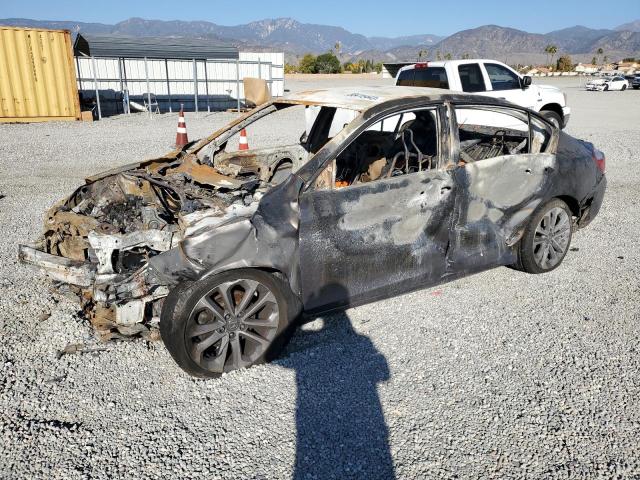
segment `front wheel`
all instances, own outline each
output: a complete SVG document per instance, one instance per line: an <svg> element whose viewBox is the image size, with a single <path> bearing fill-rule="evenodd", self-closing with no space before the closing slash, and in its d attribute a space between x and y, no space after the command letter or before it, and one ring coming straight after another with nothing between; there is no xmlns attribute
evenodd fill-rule
<svg viewBox="0 0 640 480"><path fill-rule="evenodd" d="M219 274L199 281L182 284L170 292L163 305L160 323L161 336L166 347L179 366L189 374L201 377L218 377L223 373L252 366L272 359L283 349L289 337L291 321L295 313L293 297L287 284L274 275L260 270L240 269Z"/></svg>
<svg viewBox="0 0 640 480"><path fill-rule="evenodd" d="M622 87L622 91L625 91L627 87L627 85L623 85Z"/></svg>
<svg viewBox="0 0 640 480"><path fill-rule="evenodd" d="M536 274L552 271L560 265L569 249L572 236L572 214L566 203L559 199L554 199L537 209L526 228L519 246L519 264L525 272Z"/></svg>

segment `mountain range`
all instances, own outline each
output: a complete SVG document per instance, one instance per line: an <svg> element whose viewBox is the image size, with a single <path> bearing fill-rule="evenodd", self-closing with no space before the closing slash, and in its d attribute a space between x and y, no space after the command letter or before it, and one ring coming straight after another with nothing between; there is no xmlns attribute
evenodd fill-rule
<svg viewBox="0 0 640 480"><path fill-rule="evenodd" d="M486 25L458 32L446 37L429 34L395 37L368 37L350 32L342 27L302 23L290 18L265 19L241 25L226 26L206 21L168 21L131 18L115 24L90 23L71 21L54 21L10 18L0 20L0 24L5 25L51 28L63 28L90 34L102 34L139 37L182 37L208 39L219 43L235 45L244 50L257 50L274 49L284 51L288 61L294 61L304 53L323 53L335 48L340 43L340 56L342 60L370 59L376 61L413 61L422 50L423 57L432 59L449 54L455 57L463 56L493 58L513 63L539 63L547 59L544 51L545 45L554 44L558 49L558 54L570 54L576 61L589 61L600 47L609 59L640 56L640 20L631 21L612 29L594 29L582 26L575 26L543 34L533 33L495 25Z"/></svg>

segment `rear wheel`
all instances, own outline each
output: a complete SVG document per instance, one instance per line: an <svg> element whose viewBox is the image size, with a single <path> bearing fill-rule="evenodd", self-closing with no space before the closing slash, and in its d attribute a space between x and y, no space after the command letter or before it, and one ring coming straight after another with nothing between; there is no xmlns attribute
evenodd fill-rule
<svg viewBox="0 0 640 480"><path fill-rule="evenodd" d="M524 271L535 274L548 272L556 268L560 265L569 249L572 235L572 214L566 203L559 199L554 199L538 208L529 222L519 246L519 263Z"/></svg>
<svg viewBox="0 0 640 480"><path fill-rule="evenodd" d="M260 270L242 269L223 273L196 282L181 284L171 292L164 303L160 323L161 336L166 347L180 367L191 375L203 377L218 377L223 373L259 364L274 358L286 344L290 333L289 325L295 314L293 296L285 282L271 274Z"/></svg>
<svg viewBox="0 0 640 480"><path fill-rule="evenodd" d="M562 128L562 118L557 112L549 110L544 110L540 112L545 118L557 128L560 129Z"/></svg>
<svg viewBox="0 0 640 480"><path fill-rule="evenodd" d="M623 85L622 87L622 91L625 91L627 87L627 85Z"/></svg>
<svg viewBox="0 0 640 480"><path fill-rule="evenodd" d="M603 90L606 91L610 90L609 89L609 85L607 84L606 83Z"/></svg>

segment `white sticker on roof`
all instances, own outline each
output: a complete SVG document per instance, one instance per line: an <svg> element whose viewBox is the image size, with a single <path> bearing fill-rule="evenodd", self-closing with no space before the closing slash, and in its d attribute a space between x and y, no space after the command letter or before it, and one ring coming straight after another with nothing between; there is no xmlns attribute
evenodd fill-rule
<svg viewBox="0 0 640 480"><path fill-rule="evenodd" d="M354 97L363 99L368 100L375 101L379 99L379 97L371 95L368 95L360 93L352 93L347 95L349 97Z"/></svg>

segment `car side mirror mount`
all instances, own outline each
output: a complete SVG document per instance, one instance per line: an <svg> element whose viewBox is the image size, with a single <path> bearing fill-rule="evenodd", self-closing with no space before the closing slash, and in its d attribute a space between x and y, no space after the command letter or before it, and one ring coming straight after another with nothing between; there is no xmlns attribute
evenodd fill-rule
<svg viewBox="0 0 640 480"><path fill-rule="evenodd" d="M525 89L529 87L532 83L532 77L527 75L527 76L522 77L522 88Z"/></svg>

